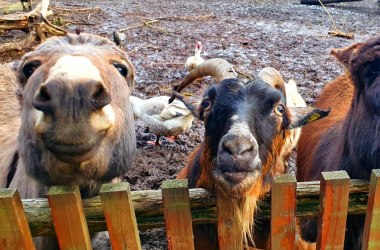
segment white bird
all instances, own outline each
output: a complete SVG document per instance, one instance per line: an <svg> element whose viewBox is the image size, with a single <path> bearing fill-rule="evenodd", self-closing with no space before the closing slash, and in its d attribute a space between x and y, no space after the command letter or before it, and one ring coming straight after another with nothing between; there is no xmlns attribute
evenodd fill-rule
<svg viewBox="0 0 380 250"><path fill-rule="evenodd" d="M303 99L298 90L296 83L292 78L285 86L286 92L286 98L287 106L292 107L307 107L305 100Z"/></svg>
<svg viewBox="0 0 380 250"><path fill-rule="evenodd" d="M303 99L298 90L296 83L293 79L291 79L285 84L286 94L286 105L289 107L307 107L305 100ZM301 132L301 128L291 129L291 134L292 135L287 138L287 143L285 144L289 145L290 149L292 150L296 148Z"/></svg>
<svg viewBox="0 0 380 250"><path fill-rule="evenodd" d="M187 131L191 127L193 119L193 113L188 109L184 103L177 99L175 99L172 103L168 104L170 97L168 96L159 96L144 100L135 96L130 96L129 100L131 102L134 115L145 123L148 127L150 131L156 135L155 145L160 145L159 140L160 136L172 136L176 137L180 134Z"/></svg>
<svg viewBox="0 0 380 250"><path fill-rule="evenodd" d="M191 56L187 58L185 65L188 69L190 71L199 65L204 62L204 60L201 56L202 46L201 42L197 42L194 52L195 52L194 56Z"/></svg>

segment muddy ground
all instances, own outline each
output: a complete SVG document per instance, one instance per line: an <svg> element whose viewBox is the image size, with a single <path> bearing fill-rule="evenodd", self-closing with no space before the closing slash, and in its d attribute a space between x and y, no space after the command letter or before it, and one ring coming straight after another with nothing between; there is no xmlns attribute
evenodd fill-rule
<svg viewBox="0 0 380 250"><path fill-rule="evenodd" d="M56 14L61 17L69 24L68 29L72 31L77 27L81 27L85 32L91 32L110 38L113 30L125 29L127 40L125 47L137 71L135 95L146 97L169 94L172 86L184 78L187 72L183 64L192 53L196 42L201 40L204 50L201 56L205 58L222 57L247 74L254 76L262 67L271 66L279 70L286 80L295 79L302 95L308 104L312 105L324 85L343 71L342 67L329 55L330 49L347 46L355 42L362 41L374 35L380 34L380 11L375 0L369 0L360 2L331 5L328 8L338 28L355 34L355 40L328 36L327 31L333 28L332 22L322 7L300 5L298 1L209 1L202 3L196 0L157 1L99 1L95 0L87 1L64 0L66 1L51 1ZM173 178L184 165L191 150L201 142L204 130L202 122L195 121L190 131L180 136L178 141L161 140L162 147L155 147L146 143L156 138L146 130L144 124L138 120L136 126L138 145L138 152L134 166L124 178L130 182L133 190L150 189L158 189L163 180ZM141 234L144 249L166 249L165 233L163 229L145 232ZM212 83L212 79L206 79L185 90L193 95L193 99L199 98L206 87ZM16 53L1 54L1 62L7 62L19 58L24 52ZM0 35L2 42L22 34L19 31ZM156 20L149 26L142 23L148 20ZM294 162L288 172L295 172Z"/></svg>

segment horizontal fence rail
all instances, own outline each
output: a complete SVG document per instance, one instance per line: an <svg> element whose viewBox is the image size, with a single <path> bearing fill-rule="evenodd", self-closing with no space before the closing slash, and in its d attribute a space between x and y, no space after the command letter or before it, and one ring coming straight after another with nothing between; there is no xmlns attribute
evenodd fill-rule
<svg viewBox="0 0 380 250"><path fill-rule="evenodd" d="M192 224L216 223L218 230L218 245L221 250L245 249L242 239L242 224L232 208L231 198L218 190L215 196L203 189L188 189L188 180L166 180L161 186L161 190L131 191L128 183L106 184L102 186L99 197L82 200L77 186L68 186L52 187L47 195L47 199L29 199L21 200L16 189L0 189L0 241L0 249L33 249L32 236L56 235L61 249L92 249L90 235L95 232L108 231L113 249L142 249L138 231L156 227L165 227L169 250L185 250L194 249L194 242ZM376 250L380 248L380 170L373 170L370 182L349 179L348 174L344 171L323 172L321 176L321 182L311 182L297 183L294 175L282 175L273 179L271 193L264 198L258 211L256 219L270 218L270 249L292 250L298 243L298 236L296 217L318 217L318 228L316 249L343 249L347 214L366 214L366 218L363 237L363 249Z"/></svg>
<svg viewBox="0 0 380 250"><path fill-rule="evenodd" d="M164 213L161 190L148 190L144 191L132 191L131 194L136 216L138 226L140 230L163 227L165 226ZM22 200L24 208L29 224L33 236L54 235L55 232L47 199L26 199ZM215 223L217 219L216 208L216 196L205 190L200 188L189 189L190 204L192 215L192 219L194 224ZM320 181L307 182L297 183L297 211L296 215L299 217L312 216L317 216L319 212L319 205ZM83 200L84 213L85 213L88 226L90 232L96 232L108 230L107 229L100 197L89 198ZM365 214L366 210L369 186L369 182L358 180L350 180L350 192L348 214ZM268 196L261 205L258 216L266 218L270 218L270 196Z"/></svg>

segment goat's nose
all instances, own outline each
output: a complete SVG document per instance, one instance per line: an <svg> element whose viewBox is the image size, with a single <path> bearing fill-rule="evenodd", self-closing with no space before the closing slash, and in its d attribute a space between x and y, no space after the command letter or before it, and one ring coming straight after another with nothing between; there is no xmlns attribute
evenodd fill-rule
<svg viewBox="0 0 380 250"><path fill-rule="evenodd" d="M223 149L228 153L234 156L235 157L249 157L257 152L255 145L251 139L247 138L241 138L238 136L229 136L231 137L225 139L222 144Z"/></svg>
<svg viewBox="0 0 380 250"><path fill-rule="evenodd" d="M33 107L45 113L51 114L57 112L57 109L71 108L73 104L78 109L83 109L91 111L98 110L105 106L111 102L111 96L109 92L106 88L103 83L96 81L88 81L79 83L74 85L70 85L62 82L53 80L40 87L33 101Z"/></svg>

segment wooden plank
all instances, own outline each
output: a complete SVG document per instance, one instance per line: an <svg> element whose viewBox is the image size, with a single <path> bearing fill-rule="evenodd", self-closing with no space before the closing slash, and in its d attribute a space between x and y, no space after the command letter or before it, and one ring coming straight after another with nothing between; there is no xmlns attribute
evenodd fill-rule
<svg viewBox="0 0 380 250"><path fill-rule="evenodd" d="M271 249L291 250L295 249L295 231L296 223L295 219L296 215L296 193L297 183L295 175L285 174L287 175L282 175L275 178L271 190Z"/></svg>
<svg viewBox="0 0 380 250"><path fill-rule="evenodd" d="M51 213L57 236L60 248L61 250L70 249L92 249L91 242L84 212L78 186L57 186L50 189L48 193L48 202L51 209Z"/></svg>
<svg viewBox="0 0 380 250"><path fill-rule="evenodd" d="M348 174L344 171L335 171L331 172L322 172L320 200L320 214L318 222L317 247L316 249L324 250L325 249L344 249L344 243L345 233L347 215L350 180Z"/></svg>
<svg viewBox="0 0 380 250"><path fill-rule="evenodd" d="M237 214L234 210L234 206L231 201L231 197L226 196L221 190L217 189L217 215L218 237L219 250L232 250L243 249L242 234L243 230L243 226L241 222L238 218Z"/></svg>
<svg viewBox="0 0 380 250"><path fill-rule="evenodd" d="M144 230L150 228L155 228L164 227L165 223L163 213L163 208L161 190L143 190L139 191L132 191L132 198L139 229ZM54 235L55 233L53 222L52 223L50 210L46 198L38 198L34 199L22 199L24 208L30 227L33 236ZM217 223L216 206L216 195L211 193L204 189L199 188L189 189L191 211L192 211L193 224ZM319 215L319 198L320 182L318 181L297 183L297 217L315 217ZM107 228L101 203L99 196L83 200L83 204L89 231L94 232L105 231ZM369 183L368 181L358 180L351 180L349 204L348 214L366 214ZM262 201L259 206L257 215L261 218L270 218L270 197L268 194Z"/></svg>
<svg viewBox="0 0 380 250"><path fill-rule="evenodd" d="M16 189L0 189L0 249L12 250L16 250L23 249L27 250L31 249L31 250L35 249L26 216L24 212L20 197Z"/></svg>
<svg viewBox="0 0 380 250"><path fill-rule="evenodd" d="M373 170L371 175L369 193L367 209L363 237L363 241L362 250L375 250L380 249L380 169L375 169L377 170Z"/></svg>
<svg viewBox="0 0 380 250"><path fill-rule="evenodd" d="M134 250L140 250L141 246L133 204L129 183L125 182L117 184L103 184L100 191L100 196L110 238L111 240L112 249L119 250L125 249Z"/></svg>
<svg viewBox="0 0 380 250"><path fill-rule="evenodd" d="M177 180L168 180L163 182L161 186L162 195L164 210L165 224L168 243L168 249L178 249L189 250L194 249L193 233L192 226L192 220L190 207L189 196L188 181L176 179Z"/></svg>

